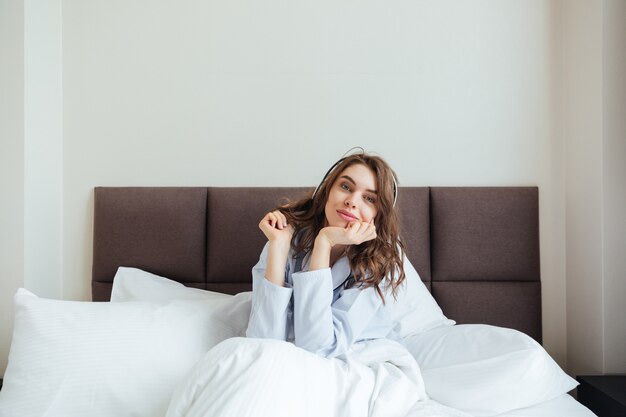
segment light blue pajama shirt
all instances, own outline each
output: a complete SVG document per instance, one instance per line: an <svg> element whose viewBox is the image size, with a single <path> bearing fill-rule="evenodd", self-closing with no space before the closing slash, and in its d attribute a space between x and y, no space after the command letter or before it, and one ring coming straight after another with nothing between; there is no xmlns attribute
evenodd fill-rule
<svg viewBox="0 0 626 417"><path fill-rule="evenodd" d="M249 324L246 333L246 337L269 338L294 342L295 345L322 356L331 357L345 353L353 343L363 340L387 337L392 334L393 322L389 319L385 306L374 287L361 289L355 286L346 290L343 284L350 275L350 267L347 257L339 258L332 267L308 272L308 262L302 265L302 271L294 272L300 262L294 259L292 249L289 253L285 273L285 286L279 286L265 279L266 263L269 244L268 242L261 253L259 261L252 269L253 281L252 303ZM394 297L386 296L387 302Z"/></svg>

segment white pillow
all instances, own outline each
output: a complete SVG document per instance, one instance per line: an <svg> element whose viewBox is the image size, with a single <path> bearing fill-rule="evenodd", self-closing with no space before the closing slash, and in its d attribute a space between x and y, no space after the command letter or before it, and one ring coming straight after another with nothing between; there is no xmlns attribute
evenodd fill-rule
<svg viewBox="0 0 626 417"><path fill-rule="evenodd" d="M71 417L98 416L106 417L115 416L151 417L165 414L172 393L195 363L213 346L235 333L232 327L219 318L210 301L178 301L162 304L140 302L106 303L63 301L39 298L25 289L19 289L15 297L16 307L14 332L3 387L0 393L0 416L39 417L43 415Z"/></svg>
<svg viewBox="0 0 626 417"><path fill-rule="evenodd" d="M403 342L415 358L420 366L428 395L435 400L447 406L459 409L475 416L491 416L550 400L570 391L578 385L576 381L563 372L557 364L537 342L528 336L516 330L487 325L469 324L436 329L408 337Z"/></svg>
<svg viewBox="0 0 626 417"><path fill-rule="evenodd" d="M199 300L232 298L231 295L208 291L195 288L187 287L181 283L148 272L137 268L123 267L119 267L114 278L113 283L111 297L111 302L134 301L166 302L177 299L182 300Z"/></svg>
<svg viewBox="0 0 626 417"><path fill-rule="evenodd" d="M406 279L398 290L397 299L395 302L390 292L386 296L386 307L391 319L396 322L394 329L398 334L402 338L415 334L439 327L449 327L455 324L455 321L449 319L445 316L437 303L420 278L417 272L409 260L405 256L404 267Z"/></svg>
<svg viewBox="0 0 626 417"><path fill-rule="evenodd" d="M119 267L114 278L111 297L111 302L140 301L162 303L174 300L204 300L210 303L215 317L219 319L225 326L229 326L232 330L232 337L237 336L245 337L245 334L249 319L251 306L251 292L243 292L234 296L200 289L187 287L180 283L136 268Z"/></svg>

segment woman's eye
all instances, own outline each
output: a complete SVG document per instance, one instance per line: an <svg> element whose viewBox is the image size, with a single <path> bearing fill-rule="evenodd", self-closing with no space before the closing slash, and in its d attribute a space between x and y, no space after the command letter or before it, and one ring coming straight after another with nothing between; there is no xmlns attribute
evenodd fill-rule
<svg viewBox="0 0 626 417"><path fill-rule="evenodd" d="M365 197L368 202L374 204L376 202L375 198L368 196Z"/></svg>
<svg viewBox="0 0 626 417"><path fill-rule="evenodd" d="M344 183L342 184L340 184L341 189L345 190L349 190L350 189L348 185Z"/></svg>

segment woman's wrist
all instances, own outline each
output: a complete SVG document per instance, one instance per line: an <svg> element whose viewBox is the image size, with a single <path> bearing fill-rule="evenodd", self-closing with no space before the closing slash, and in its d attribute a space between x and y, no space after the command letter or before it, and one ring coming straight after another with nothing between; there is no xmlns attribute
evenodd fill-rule
<svg viewBox="0 0 626 417"><path fill-rule="evenodd" d="M331 250L333 246L332 242L324 235L320 232L315 240L311 258L309 270L311 271L321 269L328 268L330 263L330 256Z"/></svg>
<svg viewBox="0 0 626 417"><path fill-rule="evenodd" d="M269 242L265 278L276 285L283 286L284 282L285 268L291 243L287 241L274 240Z"/></svg>
<svg viewBox="0 0 626 417"><path fill-rule="evenodd" d="M289 240L269 240L269 247L272 248L276 252L283 253L281 252L288 253L289 250L291 245L291 241Z"/></svg>
<svg viewBox="0 0 626 417"><path fill-rule="evenodd" d="M314 244L315 245L319 244L324 246L329 245L331 249L335 244L329 236L325 229L324 228L319 231L319 232L315 239Z"/></svg>

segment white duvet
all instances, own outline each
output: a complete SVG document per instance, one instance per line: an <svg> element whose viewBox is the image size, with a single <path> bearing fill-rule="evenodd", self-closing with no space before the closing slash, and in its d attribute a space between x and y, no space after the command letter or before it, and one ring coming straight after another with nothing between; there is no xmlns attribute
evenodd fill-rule
<svg viewBox="0 0 626 417"><path fill-rule="evenodd" d="M328 360L285 342L267 339L231 338L217 345L206 354L173 395L166 417L247 416L349 416L400 417L409 416L466 417L470 415L443 406L428 399L418 364L403 346L393 341L382 339L356 344L350 353Z"/></svg>

